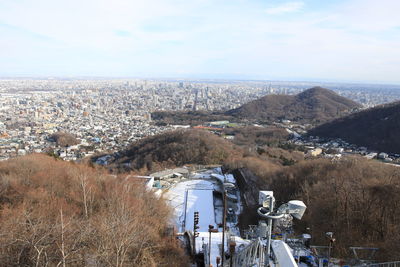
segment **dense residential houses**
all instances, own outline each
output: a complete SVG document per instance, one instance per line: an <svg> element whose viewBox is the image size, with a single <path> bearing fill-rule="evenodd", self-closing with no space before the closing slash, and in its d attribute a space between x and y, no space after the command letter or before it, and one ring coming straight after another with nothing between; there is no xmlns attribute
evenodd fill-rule
<svg viewBox="0 0 400 267"><path fill-rule="evenodd" d="M368 159L377 159L389 163L395 163L400 164L400 154L393 153L389 154L381 151L377 151L371 150L365 147L350 144L340 139L334 139L326 140L316 137L311 136L307 137L294 138L290 142L298 146L304 147L306 151L306 156L311 157L323 157L335 159L340 158L347 155L360 155Z"/></svg>

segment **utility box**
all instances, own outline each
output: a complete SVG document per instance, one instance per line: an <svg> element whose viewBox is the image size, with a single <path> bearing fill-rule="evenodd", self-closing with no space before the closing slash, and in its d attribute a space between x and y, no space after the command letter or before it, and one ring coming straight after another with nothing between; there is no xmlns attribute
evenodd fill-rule
<svg viewBox="0 0 400 267"><path fill-rule="evenodd" d="M269 207L269 200L272 196L273 198L273 191L259 191L259 205L262 205L264 207Z"/></svg>

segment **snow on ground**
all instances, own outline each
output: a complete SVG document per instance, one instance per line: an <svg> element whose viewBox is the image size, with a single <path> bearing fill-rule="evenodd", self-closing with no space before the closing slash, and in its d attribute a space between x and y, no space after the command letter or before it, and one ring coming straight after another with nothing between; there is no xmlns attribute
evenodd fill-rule
<svg viewBox="0 0 400 267"><path fill-rule="evenodd" d="M189 231L193 231L194 216L194 212L199 212L199 222L198 226L199 226L198 232L203 232L208 231L209 224L215 226L214 208L213 199L213 190L206 189L206 190L200 189L202 190L188 190L187 195L187 200L185 230Z"/></svg>
<svg viewBox="0 0 400 267"><path fill-rule="evenodd" d="M218 174L222 174L222 168L220 167L216 167L218 168L213 169L213 172Z"/></svg>
<svg viewBox="0 0 400 267"><path fill-rule="evenodd" d="M228 182L234 184L236 183L236 181L233 175L231 174L226 174L225 176L226 182Z"/></svg>
<svg viewBox="0 0 400 267"><path fill-rule="evenodd" d="M208 173L194 173L192 177L192 178L199 179L208 179L210 178L210 174Z"/></svg>
<svg viewBox="0 0 400 267"><path fill-rule="evenodd" d="M236 182L236 181L233 175L231 174L226 174L224 175L216 173L212 173L210 176L218 180L222 183L230 183L235 184Z"/></svg>
<svg viewBox="0 0 400 267"><path fill-rule="evenodd" d="M197 198L188 199L188 201L185 205L185 202L187 195L186 191L191 190L214 190L214 185L211 181L201 180L193 179L195 180L189 180L180 182L174 185L165 192L163 196L174 210L174 218L175 222L174 222L177 227L178 231L184 232L185 228L184 224L185 214L185 210L186 206L189 207L193 207L198 200ZM192 223L193 221L193 212L192 214Z"/></svg>
<svg viewBox="0 0 400 267"><path fill-rule="evenodd" d="M225 179L224 175L220 175L220 174L213 173L212 175L211 173L211 177L212 177L218 180L222 183L224 182L224 177Z"/></svg>
<svg viewBox="0 0 400 267"><path fill-rule="evenodd" d="M207 170L204 170L200 172L196 173L197 172L192 173L192 178L209 179L211 178L211 175L218 175L223 177L222 169L220 167L216 168ZM223 179L222 180L223 182Z"/></svg>

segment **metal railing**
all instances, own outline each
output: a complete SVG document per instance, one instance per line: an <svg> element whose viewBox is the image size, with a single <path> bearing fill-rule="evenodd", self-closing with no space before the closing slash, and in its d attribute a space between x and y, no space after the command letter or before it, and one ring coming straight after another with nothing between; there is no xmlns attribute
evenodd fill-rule
<svg viewBox="0 0 400 267"><path fill-rule="evenodd" d="M242 250L233 256L232 262L232 266L234 267L251 266L264 266L264 248L263 244L259 238L254 240L247 246ZM229 266L229 261L224 265L225 266Z"/></svg>

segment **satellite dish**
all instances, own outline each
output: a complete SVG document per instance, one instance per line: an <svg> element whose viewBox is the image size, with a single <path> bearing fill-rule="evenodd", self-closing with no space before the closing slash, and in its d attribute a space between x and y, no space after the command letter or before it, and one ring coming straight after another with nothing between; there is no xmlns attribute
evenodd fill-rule
<svg viewBox="0 0 400 267"><path fill-rule="evenodd" d="M307 207L306 206L303 201L297 200L292 200L287 203L289 213L295 218L300 220L304 214Z"/></svg>

